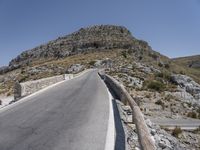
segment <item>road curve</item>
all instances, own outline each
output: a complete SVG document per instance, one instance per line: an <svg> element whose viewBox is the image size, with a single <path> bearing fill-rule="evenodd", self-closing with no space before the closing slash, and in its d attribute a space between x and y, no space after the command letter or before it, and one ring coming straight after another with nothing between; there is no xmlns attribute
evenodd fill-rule
<svg viewBox="0 0 200 150"><path fill-rule="evenodd" d="M32 96L22 103L4 111L0 112L0 150L104 150L108 123L109 111L109 99L107 91L104 84L99 77L96 71L92 70L77 78L59 84L39 94Z"/></svg>

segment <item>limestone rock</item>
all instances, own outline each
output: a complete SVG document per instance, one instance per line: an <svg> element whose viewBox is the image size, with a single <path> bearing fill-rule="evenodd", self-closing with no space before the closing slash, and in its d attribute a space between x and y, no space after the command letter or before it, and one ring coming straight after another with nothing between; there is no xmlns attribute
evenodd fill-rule
<svg viewBox="0 0 200 150"><path fill-rule="evenodd" d="M71 67L67 69L67 73L77 73L83 70L84 69L84 65L78 64L72 64L74 65L70 66Z"/></svg>
<svg viewBox="0 0 200 150"><path fill-rule="evenodd" d="M135 39L131 34L129 30L128 30L124 27L120 26L108 25L96 25L98 26L93 26L85 28L82 28L76 32L73 33L49 42L47 44L41 45L35 48L23 52L15 58L9 63L9 65L8 69L12 69L20 67L26 65L28 65L35 60L37 60L43 58L61 58L80 53L84 53L84 52L97 50L108 49L106 50L119 48L122 49L127 49L132 48L134 44L133 43ZM140 47L141 49L144 47L149 47L147 43L146 43Z"/></svg>
<svg viewBox="0 0 200 150"><path fill-rule="evenodd" d="M197 83L191 78L185 75L178 74L174 74L173 76L172 74L172 80L176 83L182 88L186 90L186 92L190 93L195 99L199 100L200 89L200 85Z"/></svg>

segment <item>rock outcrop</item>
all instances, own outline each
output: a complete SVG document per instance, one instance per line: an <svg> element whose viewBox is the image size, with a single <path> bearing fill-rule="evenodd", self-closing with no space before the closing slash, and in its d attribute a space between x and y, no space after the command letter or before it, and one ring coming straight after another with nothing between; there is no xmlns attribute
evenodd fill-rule
<svg viewBox="0 0 200 150"><path fill-rule="evenodd" d="M70 66L71 67L67 69L66 72L67 73L77 73L83 70L84 69L84 65L78 64L72 64L74 65Z"/></svg>
<svg viewBox="0 0 200 150"><path fill-rule="evenodd" d="M200 85L197 83L191 78L185 75L175 74L177 75L173 75L172 77L172 80L178 84L182 88L186 90L186 92L190 93L195 99L199 100L200 98Z"/></svg>

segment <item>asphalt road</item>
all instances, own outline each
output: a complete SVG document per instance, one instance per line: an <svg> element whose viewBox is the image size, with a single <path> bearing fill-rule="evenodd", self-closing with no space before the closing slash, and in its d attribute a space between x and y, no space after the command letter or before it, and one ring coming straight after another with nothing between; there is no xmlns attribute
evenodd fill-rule
<svg viewBox="0 0 200 150"><path fill-rule="evenodd" d="M200 127L200 120L198 119L194 119L190 118L186 119L176 119L164 118L160 119L162 118L155 119L157 118L151 118L150 120L156 124L160 125L164 127L166 127L170 129L172 129L176 127L176 126L180 127L185 130L193 130Z"/></svg>
<svg viewBox="0 0 200 150"><path fill-rule="evenodd" d="M104 150L109 116L109 98L105 86L97 74L97 71L90 71L79 77L59 84L52 88L30 98L24 102L0 113L0 150Z"/></svg>

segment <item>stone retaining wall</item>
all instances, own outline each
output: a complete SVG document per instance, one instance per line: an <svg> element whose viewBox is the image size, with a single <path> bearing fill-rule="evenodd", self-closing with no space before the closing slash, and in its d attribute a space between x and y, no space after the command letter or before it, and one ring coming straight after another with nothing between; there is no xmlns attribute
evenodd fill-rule
<svg viewBox="0 0 200 150"><path fill-rule="evenodd" d="M61 81L66 80L73 78L73 75L71 74L68 75L64 74L66 75L61 75L47 78L39 79L40 80L28 81L23 83L19 83L17 82L14 87L14 99L16 100L22 97L29 95L38 91L53 84L57 83Z"/></svg>
<svg viewBox="0 0 200 150"><path fill-rule="evenodd" d="M116 80L110 76L105 74L100 73L100 75L104 80L108 86L114 93L117 97L118 98L125 104L128 102L132 110L133 122L136 126L137 132L139 138L139 142L142 150L154 150L156 149L155 144L149 132L148 128L146 124L142 113L140 110L140 109L137 104L129 94L126 90L122 84L121 84Z"/></svg>

